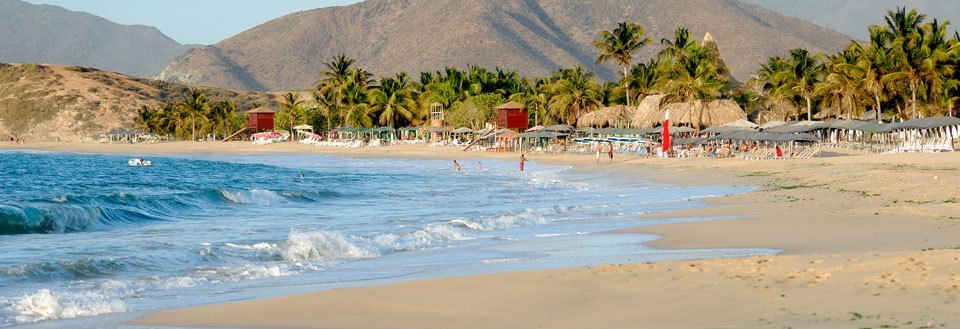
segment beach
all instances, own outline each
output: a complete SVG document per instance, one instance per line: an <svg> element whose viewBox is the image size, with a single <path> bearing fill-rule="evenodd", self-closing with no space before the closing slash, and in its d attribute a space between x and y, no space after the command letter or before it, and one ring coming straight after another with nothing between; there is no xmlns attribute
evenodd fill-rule
<svg viewBox="0 0 960 329"><path fill-rule="evenodd" d="M132 322L138 325L301 328L573 328L598 327L705 328L894 328L935 328L960 326L960 316L955 312L960 291L960 178L959 153L879 155L826 148L821 159L757 161L695 158L667 159L618 157L613 164L595 165L592 155L559 155L525 154L531 162L571 165L577 171L616 172L627 176L681 185L757 186L754 192L710 198L711 207L667 213L644 215L649 218L727 216L736 218L639 227L607 234L655 233L663 237L649 244L662 249L716 248L767 248L783 250L781 255L742 258L611 265L448 278L315 292L285 297L160 311ZM261 153L319 153L353 157L520 160L516 153L462 152L460 148L413 145L350 149L324 148L293 143L258 145L242 142L177 142L153 144L50 143L18 145L0 142L0 149L33 148L66 152L118 153L136 155L193 153L238 154Z"/></svg>

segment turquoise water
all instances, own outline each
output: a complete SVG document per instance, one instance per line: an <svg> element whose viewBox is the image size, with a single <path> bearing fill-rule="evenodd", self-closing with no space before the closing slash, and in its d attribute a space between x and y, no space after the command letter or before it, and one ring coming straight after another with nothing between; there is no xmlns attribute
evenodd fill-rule
<svg viewBox="0 0 960 329"><path fill-rule="evenodd" d="M529 163L526 172L518 172L516 164L484 160L482 172L475 169L476 160L462 159L463 172L454 172L449 161L345 158L321 155L230 155L154 156L152 167L129 167L125 161L131 156L17 151L0 154L0 326L36 323L61 326L64 319L85 318L88 327L106 327L114 318L102 314L133 314L137 311L280 295L312 290L455 275L626 262L753 255L773 252L768 250L712 250L660 251L641 245L653 236L598 234L612 229L691 219L639 220L637 214L701 206L700 197L745 192L745 187L677 187L610 174L578 174L566 167Z"/></svg>

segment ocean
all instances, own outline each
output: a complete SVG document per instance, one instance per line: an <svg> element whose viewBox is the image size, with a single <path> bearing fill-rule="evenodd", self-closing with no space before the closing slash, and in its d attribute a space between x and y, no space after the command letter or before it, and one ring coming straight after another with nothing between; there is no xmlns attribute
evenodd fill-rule
<svg viewBox="0 0 960 329"><path fill-rule="evenodd" d="M144 312L157 309L276 296L334 288L462 275L650 261L750 256L777 252L764 249L657 250L642 244L657 238L651 235L605 233L622 228L711 218L639 219L638 214L702 207L704 197L748 192L751 188L711 186L680 187L611 173L581 173L566 167L529 162L525 172L518 171L517 163L483 160L481 171L467 153L457 173L450 161L402 159L350 158L322 155L263 154L251 155L151 155L152 167L130 167L126 162L132 155L75 154L40 151L4 151L0 153L0 326L51 327L129 327L119 323Z"/></svg>

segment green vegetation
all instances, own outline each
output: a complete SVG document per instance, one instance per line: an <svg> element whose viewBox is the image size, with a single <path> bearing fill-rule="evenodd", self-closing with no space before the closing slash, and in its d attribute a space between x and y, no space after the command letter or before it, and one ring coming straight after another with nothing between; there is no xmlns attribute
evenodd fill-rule
<svg viewBox="0 0 960 329"><path fill-rule="evenodd" d="M876 119L907 119L915 117L953 114L954 104L960 96L960 73L956 69L960 59L960 35L947 36L947 22L927 21L926 15L904 8L888 11L884 25L870 27L870 40L865 45L852 41L847 48L834 55L811 55L802 49L794 49L787 58L770 57L758 73L759 78L751 83L762 90L762 101L776 117L800 119L804 108L808 119L827 117L854 118L863 115L868 109L876 112Z"/></svg>
<svg viewBox="0 0 960 329"><path fill-rule="evenodd" d="M689 30L679 27L670 38L661 38L659 56L645 62L633 63L633 54L651 41L641 25L622 21L611 31L602 31L594 44L598 51L597 63L614 62L623 69L620 81L600 84L582 65L559 69L547 76L529 80L515 71L469 66L464 70L448 67L436 72L421 72L418 79L402 74L376 79L344 53L333 58L320 73L312 100L305 100L298 94L288 94L278 104L281 110L276 123L284 128L307 123L320 130L342 127L403 126L420 124L429 118L430 104L440 103L447 112L448 125L478 129L495 117L493 107L509 99L527 105L533 124L576 123L577 118L603 106L621 104L633 105L649 94L664 94L664 103L730 98L749 110L759 109L779 119L850 118L860 117L868 110L876 111L876 118L908 118L933 115L949 115L960 96L960 35L947 36L947 25L913 10L899 8L887 12L884 26L870 26L870 41L862 45L852 40L848 47L835 55L813 54L804 49L793 49L785 56L770 57L761 67L754 79L741 86L732 79L712 41L691 39ZM237 119L231 116L210 117L203 106L186 105L182 100L164 108L179 109L186 112L164 120L175 123L161 130L181 137L194 137L232 126ZM194 91L170 92L161 82L141 81L144 85L153 84L166 96L190 94ZM816 187L804 185L772 186L772 190ZM104 84L117 85L113 80L103 79ZM134 85L125 90L141 93ZM862 191L860 196L873 196ZM154 113L166 113L155 108Z"/></svg>
<svg viewBox="0 0 960 329"><path fill-rule="evenodd" d="M182 139L195 140L209 134L223 138L244 126L247 117L237 111L236 104L232 102L224 101L211 102L204 93L197 90L190 90L180 101L167 104L158 108L142 107L138 113L136 121L139 126L150 132Z"/></svg>

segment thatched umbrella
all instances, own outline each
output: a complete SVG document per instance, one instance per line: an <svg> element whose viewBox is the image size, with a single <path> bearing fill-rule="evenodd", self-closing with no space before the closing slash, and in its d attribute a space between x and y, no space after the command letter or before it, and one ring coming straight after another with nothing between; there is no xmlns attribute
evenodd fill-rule
<svg viewBox="0 0 960 329"><path fill-rule="evenodd" d="M725 124L739 120L746 119L746 115L737 103L731 100L722 99L709 101L695 100L690 102L666 104L662 109L655 112L648 113L633 122L634 126L643 127L653 127L662 122L666 111L669 110L671 123L679 125L687 124L697 127L706 127Z"/></svg>
<svg viewBox="0 0 960 329"><path fill-rule="evenodd" d="M579 117L576 124L577 127L595 127L614 126L621 127L627 125L635 115L635 111L623 105L617 105L615 106L609 106L586 114Z"/></svg>
<svg viewBox="0 0 960 329"><path fill-rule="evenodd" d="M663 94L659 94L655 95L648 95L641 101L633 115L631 127L644 128L648 126L643 126L637 124L642 121L644 120L642 119L656 113L660 113L660 118L662 119L661 105L662 99L667 96Z"/></svg>

